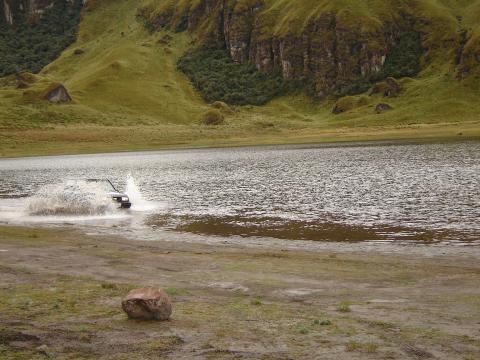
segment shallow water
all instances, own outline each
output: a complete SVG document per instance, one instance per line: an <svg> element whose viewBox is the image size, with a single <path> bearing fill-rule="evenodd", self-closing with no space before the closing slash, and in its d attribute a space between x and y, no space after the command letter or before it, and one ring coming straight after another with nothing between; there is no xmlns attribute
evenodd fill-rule
<svg viewBox="0 0 480 360"><path fill-rule="evenodd" d="M405 242L409 243L480 244L480 142L442 144L351 144L347 146L285 146L127 153L11 159L0 160L0 221L12 223L80 224L94 231L108 229L112 232L133 233L138 237L153 239L159 234L169 231L207 235L285 239L289 240ZM131 211L114 211L98 216L31 216L26 210L28 198L38 193L43 186L81 178L108 178L122 191L127 190L134 203Z"/></svg>

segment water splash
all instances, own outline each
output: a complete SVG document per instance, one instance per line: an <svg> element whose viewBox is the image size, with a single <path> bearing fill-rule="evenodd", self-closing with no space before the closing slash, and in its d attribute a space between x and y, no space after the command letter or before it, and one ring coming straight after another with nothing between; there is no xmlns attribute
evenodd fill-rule
<svg viewBox="0 0 480 360"><path fill-rule="evenodd" d="M127 194L132 204L131 210L136 211L151 211L159 207L157 203L146 200L135 182L135 180L130 173L127 177L125 193Z"/></svg>
<svg viewBox="0 0 480 360"><path fill-rule="evenodd" d="M62 183L53 185L47 185L43 187L32 197L27 200L27 210L30 215L40 215L44 216L55 215L102 215L114 212L116 209L112 200L101 185L84 181L67 181Z"/></svg>

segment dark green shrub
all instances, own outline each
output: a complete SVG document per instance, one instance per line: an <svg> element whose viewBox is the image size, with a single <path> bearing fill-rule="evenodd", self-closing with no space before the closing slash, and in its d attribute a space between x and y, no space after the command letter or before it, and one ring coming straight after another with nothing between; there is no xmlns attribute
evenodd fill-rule
<svg viewBox="0 0 480 360"><path fill-rule="evenodd" d="M29 23L26 19L18 18L18 21L12 26L4 23L0 25L0 77L25 71L36 73L59 56L63 50L75 41L77 27L80 20L80 14L82 6L82 0L76 0L71 4L65 0L56 0L51 8L46 9L41 18L35 23Z"/></svg>
<svg viewBox="0 0 480 360"><path fill-rule="evenodd" d="M226 50L218 47L206 46L188 52L178 61L177 68L186 74L208 103L220 101L233 105L263 105L277 96L282 95L297 88L302 88L297 83L285 81L280 74L270 74L259 72L254 66L246 64L238 64L233 61Z"/></svg>
<svg viewBox="0 0 480 360"><path fill-rule="evenodd" d="M412 77L417 75L421 70L421 65L420 60L423 53L421 38L420 34L413 32L407 32L402 35L397 43L388 54L383 71L378 75L382 78L375 81L386 79L385 78L389 77L399 78L404 77Z"/></svg>
<svg viewBox="0 0 480 360"><path fill-rule="evenodd" d="M421 65L420 60L424 51L421 40L420 34L413 32L407 32L402 35L396 44L389 52L386 59L384 67L381 71L368 77L364 77L351 81L343 83L337 85L334 95L338 97L360 94L365 92L375 83L383 80L389 77L395 78L410 77L416 76L421 70Z"/></svg>

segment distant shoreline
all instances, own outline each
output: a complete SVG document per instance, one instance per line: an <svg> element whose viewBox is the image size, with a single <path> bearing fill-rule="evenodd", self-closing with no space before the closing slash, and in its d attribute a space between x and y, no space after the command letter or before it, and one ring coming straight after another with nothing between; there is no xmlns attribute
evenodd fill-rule
<svg viewBox="0 0 480 360"><path fill-rule="evenodd" d="M427 124L417 127L389 128L380 129L366 128L359 129L353 128L330 129L292 133L272 134L244 137L207 138L200 140L193 139L173 142L152 141L141 143L142 134L153 134L161 132L161 128L144 126L134 127L72 127L65 127L42 130L38 129L22 130L6 129L0 130L0 136L4 139L13 139L11 144L7 141L0 142L0 159L26 157L73 155L160 151L204 149L269 146L356 146L360 144L372 145L422 143L432 143L480 141L480 125L476 123L461 123L457 124ZM70 139L72 133L77 131L96 133L103 132L98 139L87 141L80 139ZM124 141L120 134L133 132L137 138ZM31 141L29 137L42 139Z"/></svg>

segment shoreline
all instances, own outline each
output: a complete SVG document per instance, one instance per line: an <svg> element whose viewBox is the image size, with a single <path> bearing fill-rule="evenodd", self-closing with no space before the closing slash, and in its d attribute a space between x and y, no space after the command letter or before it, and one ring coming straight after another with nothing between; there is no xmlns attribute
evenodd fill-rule
<svg viewBox="0 0 480 360"><path fill-rule="evenodd" d="M247 140L232 140L231 143L210 140L207 144L193 144L181 145L175 144L171 145L167 144L145 147L146 148L133 146L126 149L121 145L114 146L111 150L107 150L97 147L94 149L73 149L72 151L62 152L56 151L41 153L22 153L22 149L18 154L13 153L6 156L0 147L0 160L43 157L87 155L92 155L134 153L145 153L169 151L180 151L203 150L275 147L338 147L363 146L404 145L453 143L472 142L480 142L480 126L477 132L475 128L475 134L471 135L458 135L422 136L393 136L377 137L376 135L352 137L351 136L343 137L340 134L333 137L315 137L311 139L300 140L294 136L273 142L260 138L252 142L255 138L251 138Z"/></svg>
<svg viewBox="0 0 480 360"><path fill-rule="evenodd" d="M261 251L271 250L276 251L286 251L315 253L332 252L340 254L372 255L386 256L395 255L412 256L428 258L440 258L453 256L463 258L480 259L480 242L459 242L455 241L435 242L408 240L391 240L331 241L277 238L265 236L250 236L205 234L186 231L180 231L169 229L156 229L147 233L144 229L133 229L125 233L120 229L118 233L115 228L101 226L77 224L66 220L63 222L22 222L0 221L0 229L29 229L33 231L37 229L44 231L70 231L77 232L87 237L109 238L113 237L122 241L135 243L168 244L175 246L208 246L226 249Z"/></svg>

